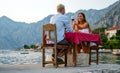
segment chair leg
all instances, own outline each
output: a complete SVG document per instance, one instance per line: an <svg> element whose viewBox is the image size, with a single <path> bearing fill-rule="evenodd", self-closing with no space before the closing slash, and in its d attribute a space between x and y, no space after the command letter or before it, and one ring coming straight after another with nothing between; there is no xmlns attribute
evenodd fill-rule
<svg viewBox="0 0 120 73"><path fill-rule="evenodd" d="M56 69L58 65L57 62L57 48L55 48L55 62L54 60L55 64Z"/></svg>
<svg viewBox="0 0 120 73"><path fill-rule="evenodd" d="M90 66L92 61L91 56L92 55L91 52L93 50L97 51L96 52L96 60L95 61L98 66L99 61L98 63L99 59L99 55L98 50L100 49L96 48L98 49L90 49L90 56L89 60L89 64Z"/></svg>
<svg viewBox="0 0 120 73"><path fill-rule="evenodd" d="M55 49L53 47L53 53L55 56ZM53 65L55 68L55 60L52 61L54 61Z"/></svg>
<svg viewBox="0 0 120 73"><path fill-rule="evenodd" d="M67 52L65 52L65 68L67 65Z"/></svg>
<svg viewBox="0 0 120 73"><path fill-rule="evenodd" d="M89 60L89 65L91 65L91 57L92 53L91 55L91 50L90 48L89 57L90 55Z"/></svg>
<svg viewBox="0 0 120 73"><path fill-rule="evenodd" d="M96 63L98 66L98 48L96 51L97 56L96 54Z"/></svg>
<svg viewBox="0 0 120 73"><path fill-rule="evenodd" d="M42 48L42 67L45 67L45 48Z"/></svg>

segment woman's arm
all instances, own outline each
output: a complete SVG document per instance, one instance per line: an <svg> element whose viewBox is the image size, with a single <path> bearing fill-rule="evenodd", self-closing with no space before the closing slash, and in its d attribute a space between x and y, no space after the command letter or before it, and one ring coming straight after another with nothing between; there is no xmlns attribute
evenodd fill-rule
<svg viewBox="0 0 120 73"><path fill-rule="evenodd" d="M74 32L77 32L78 30L78 25L74 25L73 30L74 28Z"/></svg>

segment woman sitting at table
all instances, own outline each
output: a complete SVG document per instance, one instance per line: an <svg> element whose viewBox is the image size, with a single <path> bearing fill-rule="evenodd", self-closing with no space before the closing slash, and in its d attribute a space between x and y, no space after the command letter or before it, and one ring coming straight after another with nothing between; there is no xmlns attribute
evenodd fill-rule
<svg viewBox="0 0 120 73"><path fill-rule="evenodd" d="M77 19L77 21L73 21L73 27L75 32L79 32L90 33L91 31L90 30L89 23L87 21L84 13L79 13Z"/></svg>
<svg viewBox="0 0 120 73"><path fill-rule="evenodd" d="M89 33L91 32L89 25L89 24L86 20L85 14L83 13L79 13L77 19L77 21L73 21L73 24L74 32L78 32ZM80 53L81 45L82 44L85 45L87 43L85 42L81 42L80 46L79 44L77 47L77 51L75 52ZM82 48L82 51L86 53L88 51L84 48Z"/></svg>

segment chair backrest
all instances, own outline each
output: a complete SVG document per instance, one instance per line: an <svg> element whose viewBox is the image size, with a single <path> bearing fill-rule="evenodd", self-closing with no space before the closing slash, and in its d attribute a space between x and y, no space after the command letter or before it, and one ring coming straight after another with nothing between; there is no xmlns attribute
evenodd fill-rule
<svg viewBox="0 0 120 73"><path fill-rule="evenodd" d="M98 48L99 44L95 43L92 42L91 46L95 47L94 46L96 47L97 46ZM99 34L94 31L92 31L92 34ZM99 36L101 36L100 33Z"/></svg>
<svg viewBox="0 0 120 73"><path fill-rule="evenodd" d="M46 41L53 41L55 45L57 43L57 39L56 28L56 24L51 24L47 23L49 24L43 25L42 32L42 42L44 46L45 42ZM52 35L51 36L51 34L52 34Z"/></svg>

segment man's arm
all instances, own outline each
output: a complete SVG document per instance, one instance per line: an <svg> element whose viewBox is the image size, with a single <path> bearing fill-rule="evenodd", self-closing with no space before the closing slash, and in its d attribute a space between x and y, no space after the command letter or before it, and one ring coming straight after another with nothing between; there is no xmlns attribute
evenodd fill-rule
<svg viewBox="0 0 120 73"><path fill-rule="evenodd" d="M55 24L53 20L54 18L54 17L53 15L50 19L50 23L53 24Z"/></svg>
<svg viewBox="0 0 120 73"><path fill-rule="evenodd" d="M70 20L66 15L63 19L64 24L66 29L70 32L74 31L73 30L73 28Z"/></svg>

